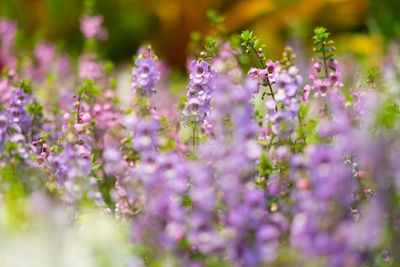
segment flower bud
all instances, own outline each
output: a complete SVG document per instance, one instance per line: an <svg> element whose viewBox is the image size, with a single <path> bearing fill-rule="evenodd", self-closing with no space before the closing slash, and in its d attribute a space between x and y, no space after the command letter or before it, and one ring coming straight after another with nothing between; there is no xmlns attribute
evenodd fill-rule
<svg viewBox="0 0 400 267"><path fill-rule="evenodd" d="M338 66L338 61L335 59L330 59L328 64L329 68L334 69L336 69Z"/></svg>
<svg viewBox="0 0 400 267"><path fill-rule="evenodd" d="M296 188L299 190L304 190L308 189L309 185L309 182L307 178L302 178L298 180L296 184Z"/></svg>
<svg viewBox="0 0 400 267"><path fill-rule="evenodd" d="M84 129L84 125L79 123L76 123L74 126L75 130L78 132L82 132Z"/></svg>
<svg viewBox="0 0 400 267"><path fill-rule="evenodd" d="M108 90L104 93L104 97L108 99L109 99L113 98L115 94L114 95L114 91L110 90Z"/></svg>
<svg viewBox="0 0 400 267"><path fill-rule="evenodd" d="M44 160L43 157L39 156L40 157L37 157L36 161L40 166L42 164Z"/></svg>
<svg viewBox="0 0 400 267"><path fill-rule="evenodd" d="M91 115L88 113L84 113L81 118L82 122L85 123L89 123L91 120Z"/></svg>
<svg viewBox="0 0 400 267"><path fill-rule="evenodd" d="M321 71L322 67L320 63L319 62L315 62L313 65L313 67L317 72Z"/></svg>
<svg viewBox="0 0 400 267"><path fill-rule="evenodd" d="M66 122L67 121L71 118L71 114L69 112L65 112L67 113L64 113L63 118Z"/></svg>

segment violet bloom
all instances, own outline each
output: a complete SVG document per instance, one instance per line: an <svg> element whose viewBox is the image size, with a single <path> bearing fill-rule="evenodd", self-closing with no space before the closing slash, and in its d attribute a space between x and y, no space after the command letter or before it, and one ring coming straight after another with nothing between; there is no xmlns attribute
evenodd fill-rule
<svg viewBox="0 0 400 267"><path fill-rule="evenodd" d="M198 62L194 60L193 60L191 64L191 68L194 70L190 73L190 76L189 76L192 82L196 84L206 84L212 76L214 74L209 70L209 66L208 63L204 61Z"/></svg>
<svg viewBox="0 0 400 267"><path fill-rule="evenodd" d="M199 124L203 124L207 116L210 116L211 106L211 102L213 87L211 83L216 74L205 61L198 62L194 60L191 64L192 71L189 76L190 77L189 88L187 95L188 100L189 101L185 103L185 107L182 113L184 115L186 122L193 122Z"/></svg>
<svg viewBox="0 0 400 267"><path fill-rule="evenodd" d="M24 91L22 88L16 88L10 99L10 105L7 111L9 118L9 122L11 127L17 127L22 133L26 133L29 131L30 123L32 119L25 110L24 106L26 106L30 100L28 95Z"/></svg>
<svg viewBox="0 0 400 267"><path fill-rule="evenodd" d="M277 135L285 139L289 137L294 128L293 121L297 116L299 108L298 97L299 89L302 82L302 77L298 73L299 71L297 67L291 66L288 70L284 69L279 70L274 73L277 91L275 95L275 102L271 99L266 100L265 104L267 108L267 113L265 119L267 124L272 121L271 130ZM280 102L281 109L276 112L276 104Z"/></svg>
<svg viewBox="0 0 400 267"><path fill-rule="evenodd" d="M26 106L30 101L30 96L26 94L22 88L15 88L9 100L9 106L4 110L0 112L0 147L1 149L5 141L9 141L20 145L13 149L12 154L18 154L21 158L26 159L28 158L28 149L26 145L27 140L26 135L30 132L31 128L31 123L32 119L30 115L25 111Z"/></svg>
<svg viewBox="0 0 400 267"><path fill-rule="evenodd" d="M137 67L133 67L132 71L133 81L132 87L138 90L139 95L145 95L150 98L154 92L155 94L155 86L156 82L160 79L160 72L156 70L155 65L155 61L150 58L139 58L134 62Z"/></svg>
<svg viewBox="0 0 400 267"><path fill-rule="evenodd" d="M341 266L345 261L347 256L354 256L352 249L349 248L350 242L349 235L342 236L341 230L341 226L348 227L352 219L347 211L352 199L352 176L351 169L343 163L342 156L342 152L332 145L309 146L306 152L308 160L305 169L309 179L307 183L304 183L304 178L299 179L297 185L299 190L293 193L292 198L296 204L296 214L292 222L291 237L292 246L301 250L303 254L309 256L326 257L328 260L328 266Z"/></svg>
<svg viewBox="0 0 400 267"><path fill-rule="evenodd" d="M132 145L133 149L134 149L141 152L145 151L154 150L158 144L159 142L157 132L159 127L158 122L158 121L154 119L150 119L146 120L142 119L142 120L137 121L135 126L134 127L134 137L132 140Z"/></svg>

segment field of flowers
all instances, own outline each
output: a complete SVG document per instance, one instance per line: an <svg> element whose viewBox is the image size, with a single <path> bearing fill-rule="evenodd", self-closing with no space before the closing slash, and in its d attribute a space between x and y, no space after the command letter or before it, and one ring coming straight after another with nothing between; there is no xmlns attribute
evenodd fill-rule
<svg viewBox="0 0 400 267"><path fill-rule="evenodd" d="M312 34L313 58L296 57L297 48L286 47L279 59L270 59L255 32L246 30L229 37L217 33L208 39L187 58L187 76L178 80L150 44L144 44L133 57L128 88L119 74L126 71L99 56L100 43L109 37L101 15L88 12L80 18L80 30L85 39L84 51L75 60L53 43L40 39L34 47L15 45L19 26L15 20L0 16L0 266L4 267L169 266L209 267L214 266L400 266L400 256L400 46L391 45L378 68L364 67L368 72L356 73L354 63L342 63L327 28L317 27ZM216 14L213 22L220 23Z"/></svg>

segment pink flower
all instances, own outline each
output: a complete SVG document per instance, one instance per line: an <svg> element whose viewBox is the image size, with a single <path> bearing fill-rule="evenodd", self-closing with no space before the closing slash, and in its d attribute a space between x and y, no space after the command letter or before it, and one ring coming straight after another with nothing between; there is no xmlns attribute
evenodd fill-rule
<svg viewBox="0 0 400 267"><path fill-rule="evenodd" d="M90 58L92 57L82 57L79 62L79 77L82 79L87 78L96 79L101 77L102 73L102 67L100 63L95 61Z"/></svg>
<svg viewBox="0 0 400 267"><path fill-rule="evenodd" d="M319 96L326 96L328 89L329 84L330 86L330 80L328 79L324 79L323 81L320 79L316 79L314 82L314 88Z"/></svg>
<svg viewBox="0 0 400 267"><path fill-rule="evenodd" d="M259 73L259 69L255 68L257 67L252 66L248 72L247 77L248 75L248 78L252 79L256 79Z"/></svg>
<svg viewBox="0 0 400 267"><path fill-rule="evenodd" d="M82 132L84 129L84 125L79 123L77 123L74 125L74 129L78 132Z"/></svg>
<svg viewBox="0 0 400 267"><path fill-rule="evenodd" d="M330 72L329 75L329 80L333 86L337 86L342 87L343 85L343 84L339 79L341 75L341 72L338 70L333 71L335 72Z"/></svg>
<svg viewBox="0 0 400 267"><path fill-rule="evenodd" d="M101 40L106 40L108 36L107 30L102 27L103 19L104 21L103 16L99 15L91 17L87 15L83 15L80 20L81 24L81 28L80 26L81 31L86 38L90 38L97 37Z"/></svg>
<svg viewBox="0 0 400 267"><path fill-rule="evenodd" d="M84 113L81 118L82 122L85 123L89 123L91 120L91 115L88 113Z"/></svg>
<svg viewBox="0 0 400 267"><path fill-rule="evenodd" d="M273 62L270 58L266 63L266 68L269 74L270 72L270 74L274 73L276 67L278 67L280 63L279 61Z"/></svg>
<svg viewBox="0 0 400 267"><path fill-rule="evenodd" d="M322 68L321 64L319 62L315 62L313 65L314 70L318 72L320 72Z"/></svg>
<svg viewBox="0 0 400 267"><path fill-rule="evenodd" d="M15 20L11 20L7 18L0 18L0 38L2 42L2 45L9 47L11 44L16 34L17 30L17 24Z"/></svg>
<svg viewBox="0 0 400 267"><path fill-rule="evenodd" d="M308 83L307 86L306 84L303 90L303 95L301 96L301 100L304 101L306 101L308 104L309 95L311 91L311 87Z"/></svg>
<svg viewBox="0 0 400 267"><path fill-rule="evenodd" d="M330 59L329 64L328 62L328 67L332 69L336 69L338 66L338 61L335 59Z"/></svg>
<svg viewBox="0 0 400 267"><path fill-rule="evenodd" d="M67 121L71 118L71 114L69 112L65 112L67 113L64 113L63 118L66 122Z"/></svg>

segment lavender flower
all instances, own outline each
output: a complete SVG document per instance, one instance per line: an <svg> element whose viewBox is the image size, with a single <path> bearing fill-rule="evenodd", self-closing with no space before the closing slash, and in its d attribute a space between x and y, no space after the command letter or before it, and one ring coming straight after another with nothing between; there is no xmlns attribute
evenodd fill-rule
<svg viewBox="0 0 400 267"><path fill-rule="evenodd" d="M134 62L137 67L133 67L132 71L133 81L132 87L137 90L140 95L144 96L151 97L154 92L155 94L155 86L156 82L160 79L160 72L155 69L155 61L151 58L145 57L143 58L139 58Z"/></svg>
<svg viewBox="0 0 400 267"><path fill-rule="evenodd" d="M212 93L212 89L211 80L215 77L216 73L211 69L207 62L203 61L199 62L193 60L190 66L192 70L189 76L190 77L189 88L187 95L188 100L189 101L185 103L185 107L182 113L184 115L186 122L193 122L198 124L202 124L205 118L210 115Z"/></svg>

